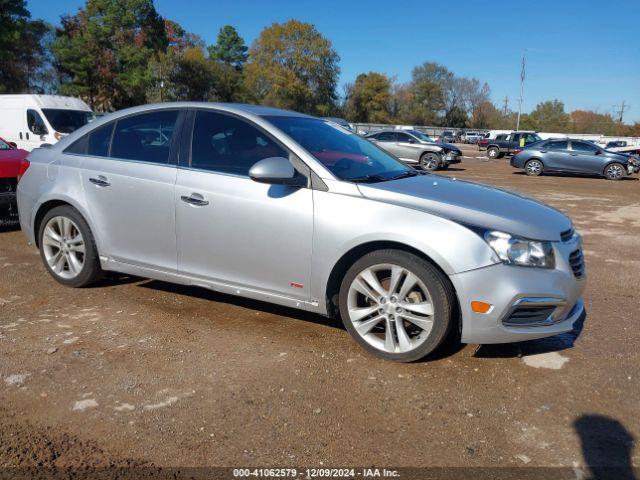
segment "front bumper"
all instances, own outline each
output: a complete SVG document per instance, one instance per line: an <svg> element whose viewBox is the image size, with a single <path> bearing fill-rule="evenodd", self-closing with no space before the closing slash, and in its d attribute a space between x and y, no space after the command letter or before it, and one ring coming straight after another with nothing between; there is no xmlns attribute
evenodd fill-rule
<svg viewBox="0 0 640 480"><path fill-rule="evenodd" d="M460 163L462 162L462 158L461 154L448 154L443 157L443 161L448 164L455 164Z"/></svg>
<svg viewBox="0 0 640 480"><path fill-rule="evenodd" d="M552 270L498 264L466 272L455 274L450 277L458 295L462 317L462 342L467 343L487 344L516 342L552 336L572 330L574 324L584 312L584 304L581 298L586 285L586 273L578 278L574 275L570 262L570 254L581 248L579 241L553 244L556 261L556 268ZM546 321L533 322L530 324L514 325L510 318L514 307L524 300L539 299L556 303L557 307ZM472 312L471 301L482 301L494 306L486 314Z"/></svg>

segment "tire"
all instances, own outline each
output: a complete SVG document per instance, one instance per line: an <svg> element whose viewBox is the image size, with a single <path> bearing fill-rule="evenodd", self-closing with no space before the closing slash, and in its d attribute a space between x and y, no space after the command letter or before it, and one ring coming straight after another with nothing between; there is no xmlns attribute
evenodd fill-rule
<svg viewBox="0 0 640 480"><path fill-rule="evenodd" d="M441 164L441 158L439 154L434 152L425 152L420 158L419 164L422 169L428 171L433 171L438 169Z"/></svg>
<svg viewBox="0 0 640 480"><path fill-rule="evenodd" d="M618 163L611 163L605 167L604 173L605 179L617 181L621 180L625 177L627 172L625 168L622 164Z"/></svg>
<svg viewBox="0 0 640 480"><path fill-rule="evenodd" d="M41 258L45 267L53 278L63 285L76 288L88 286L100 279L103 275L94 238L86 221L76 209L70 206L59 206L46 213L40 224L38 236Z"/></svg>
<svg viewBox="0 0 640 480"><path fill-rule="evenodd" d="M450 164L448 163L443 163L441 166L442 169L445 170L449 168Z"/></svg>
<svg viewBox="0 0 640 480"><path fill-rule="evenodd" d="M487 157L492 159L496 159L499 158L500 152L501 151L497 148L493 147L489 147L487 150Z"/></svg>
<svg viewBox="0 0 640 480"><path fill-rule="evenodd" d="M423 358L437 349L446 337L453 323L455 296L453 288L444 274L429 262L413 254L399 250L387 249L372 252L363 256L350 267L342 281L339 296L340 314L346 329L365 350L377 357L400 362L412 362ZM396 285L393 289L390 283L395 278Z"/></svg>
<svg viewBox="0 0 640 480"><path fill-rule="evenodd" d="M527 161L524 166L526 174L529 176L538 176L542 174L544 170L543 164L540 160L536 159L532 159Z"/></svg>

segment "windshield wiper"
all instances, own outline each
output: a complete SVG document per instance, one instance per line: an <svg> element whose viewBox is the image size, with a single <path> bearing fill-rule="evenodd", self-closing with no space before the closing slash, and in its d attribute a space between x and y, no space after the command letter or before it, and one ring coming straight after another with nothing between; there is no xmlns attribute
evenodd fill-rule
<svg viewBox="0 0 640 480"><path fill-rule="evenodd" d="M412 177L423 174L419 172L414 170L407 170L395 176L386 179L389 180L395 180L403 178L404 178Z"/></svg>
<svg viewBox="0 0 640 480"><path fill-rule="evenodd" d="M365 176L350 178L347 179L348 181L356 183L374 183L386 181L387 179L378 175L365 175Z"/></svg>

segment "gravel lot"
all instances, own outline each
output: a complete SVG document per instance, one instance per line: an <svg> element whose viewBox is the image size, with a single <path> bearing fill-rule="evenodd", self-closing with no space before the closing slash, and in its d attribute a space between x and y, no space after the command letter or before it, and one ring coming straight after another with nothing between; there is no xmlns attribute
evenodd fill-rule
<svg viewBox="0 0 640 480"><path fill-rule="evenodd" d="M473 147L464 147L464 163L444 173L513 190L542 200L570 214L583 237L589 278L585 321L570 335L516 345L447 347L431 360L409 365L376 360L363 352L340 325L322 317L198 289L133 278L110 278L95 288L74 290L60 286L46 274L35 247L28 247L20 231L0 231L0 466L105 467L148 465L157 467L218 466L433 466L568 467L588 476L590 466L640 467L640 453L633 440L640 435L639 305L640 267L640 183L637 176L620 182L561 176L526 177L510 167L506 159L487 161Z"/></svg>

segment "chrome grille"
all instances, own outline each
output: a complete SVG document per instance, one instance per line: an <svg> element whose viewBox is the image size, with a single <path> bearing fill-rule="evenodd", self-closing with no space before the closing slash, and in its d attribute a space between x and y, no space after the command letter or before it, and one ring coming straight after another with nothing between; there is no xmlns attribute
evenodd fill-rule
<svg viewBox="0 0 640 480"><path fill-rule="evenodd" d="M580 278L584 276L585 271L584 258L582 251L578 249L572 252L569 257L569 263L573 272L573 273L576 278Z"/></svg>
<svg viewBox="0 0 640 480"><path fill-rule="evenodd" d="M562 242L566 242L570 241L573 237L574 231L573 229L569 229L560 233L560 237Z"/></svg>

